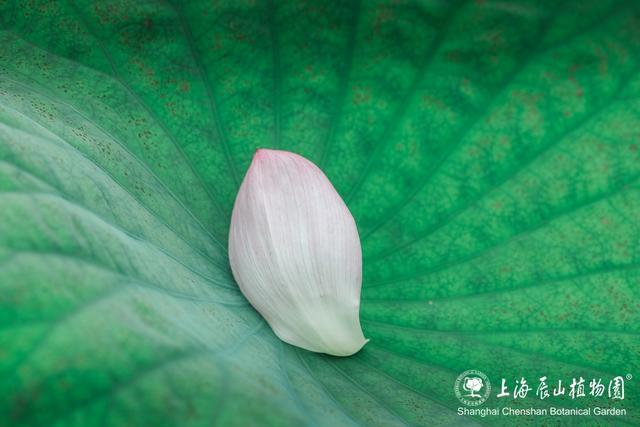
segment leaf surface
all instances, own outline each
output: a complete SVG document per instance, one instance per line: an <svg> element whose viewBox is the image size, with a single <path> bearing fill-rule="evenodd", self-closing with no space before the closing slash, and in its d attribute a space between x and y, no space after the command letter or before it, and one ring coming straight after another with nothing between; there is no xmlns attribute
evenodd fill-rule
<svg viewBox="0 0 640 427"><path fill-rule="evenodd" d="M399 425L509 425L515 418L459 417L452 385L460 372L481 369L494 383L487 407L625 407L627 417L520 417L521 424L589 421L601 425L640 424L637 379L626 380L626 399L556 397L549 400L496 398L502 377L512 385L524 376L533 388L542 375L556 381L640 375L639 218L640 212L640 5L625 1L324 1L31 1L0 0L0 425L24 426ZM276 148L298 152L323 168L353 212L363 241L364 271L361 318L369 344L353 358L336 358L307 352L281 343L238 291L227 265L227 233L235 194L256 148Z"/></svg>

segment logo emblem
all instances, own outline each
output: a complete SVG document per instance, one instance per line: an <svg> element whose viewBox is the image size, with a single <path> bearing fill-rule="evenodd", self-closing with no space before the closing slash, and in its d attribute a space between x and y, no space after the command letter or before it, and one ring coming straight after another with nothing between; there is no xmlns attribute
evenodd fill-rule
<svg viewBox="0 0 640 427"><path fill-rule="evenodd" d="M490 394L491 386L489 379L485 374L477 370L467 370L459 375L456 380L454 386L454 391L457 398L464 404L468 406L479 406L487 400Z"/></svg>

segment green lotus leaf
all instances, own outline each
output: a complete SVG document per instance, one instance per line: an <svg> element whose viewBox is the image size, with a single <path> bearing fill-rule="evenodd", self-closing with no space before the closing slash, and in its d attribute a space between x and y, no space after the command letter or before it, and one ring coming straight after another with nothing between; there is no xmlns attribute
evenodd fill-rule
<svg viewBox="0 0 640 427"><path fill-rule="evenodd" d="M542 425L580 423L615 425L640 423L640 229L640 3L631 1L453 1L443 0L355 1L0 0L0 426L155 426ZM308 352L281 342L240 293L229 270L226 248L230 215L239 184L257 147L290 150L309 158L323 169L356 217L363 245L362 326L370 343L354 357L338 358ZM492 382L491 395L482 407L589 408L596 406L626 410L625 416L523 417L460 415L453 382L468 368L482 371ZM625 400L590 396L573 398L568 394L539 400L534 389L543 375L552 387L559 381L625 378ZM523 378L533 387L526 398L497 398L503 377L510 389Z"/></svg>

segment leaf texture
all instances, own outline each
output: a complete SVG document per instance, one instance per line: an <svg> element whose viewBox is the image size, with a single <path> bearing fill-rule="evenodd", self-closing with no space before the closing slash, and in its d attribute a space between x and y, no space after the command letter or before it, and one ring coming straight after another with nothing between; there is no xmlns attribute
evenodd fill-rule
<svg viewBox="0 0 640 427"><path fill-rule="evenodd" d="M452 382L465 369L480 369L499 387L499 378L559 378L640 375L639 218L640 212L640 4L628 1L311 1L262 1L0 0L0 426L187 426L510 425L512 418L459 417ZM241 295L229 271L226 247L231 212L240 181L257 147L289 150L307 157L323 169L355 217L363 245L362 325L369 344L354 357L339 359L303 351L281 343ZM590 422L594 425L639 424L639 386L628 380L625 401L526 398L529 406L586 407L597 403L628 409L627 417L517 418L522 425ZM487 406L513 404L490 397Z"/></svg>

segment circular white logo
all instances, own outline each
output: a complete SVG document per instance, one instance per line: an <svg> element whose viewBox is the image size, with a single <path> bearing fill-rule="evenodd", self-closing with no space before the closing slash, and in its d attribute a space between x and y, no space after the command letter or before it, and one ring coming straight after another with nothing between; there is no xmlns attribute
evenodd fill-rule
<svg viewBox="0 0 640 427"><path fill-rule="evenodd" d="M479 406L487 400L490 394L491 386L489 379L485 374L477 370L467 370L459 375L456 380L454 386L454 391L457 398L464 404L468 406Z"/></svg>

